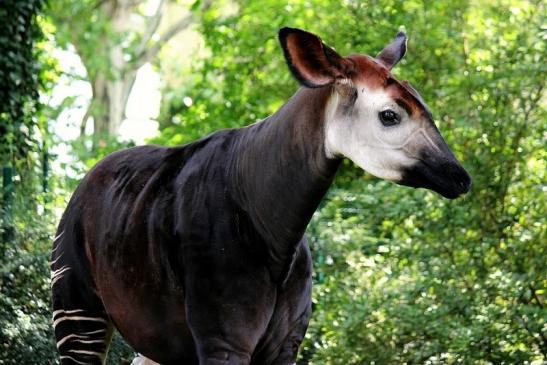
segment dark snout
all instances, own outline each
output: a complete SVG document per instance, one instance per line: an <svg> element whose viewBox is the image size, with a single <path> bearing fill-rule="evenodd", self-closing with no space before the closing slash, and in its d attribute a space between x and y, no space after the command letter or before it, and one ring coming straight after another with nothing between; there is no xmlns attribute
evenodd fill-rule
<svg viewBox="0 0 547 365"><path fill-rule="evenodd" d="M406 186L427 188L436 192L449 199L454 199L463 194L467 193L471 186L471 180L470 176L455 157L440 135L439 133L434 140L430 139L430 143L420 146L418 152L415 156L418 156L415 164L404 169L401 180L398 183Z"/></svg>
<svg viewBox="0 0 547 365"><path fill-rule="evenodd" d="M469 191L471 184L471 179L468 173L461 166L457 161L446 161L439 163L433 161L427 162L424 160L418 162L410 168L405 169L402 178L398 184L414 187L420 187L429 189L434 191L449 199L454 199Z"/></svg>

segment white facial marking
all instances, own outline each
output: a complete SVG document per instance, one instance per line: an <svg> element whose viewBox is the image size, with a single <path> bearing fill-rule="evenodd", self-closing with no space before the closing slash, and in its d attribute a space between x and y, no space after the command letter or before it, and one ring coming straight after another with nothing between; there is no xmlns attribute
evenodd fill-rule
<svg viewBox="0 0 547 365"><path fill-rule="evenodd" d="M357 85L358 96L353 107L347 110L340 103L341 96L336 92L330 97L326 110L325 151L328 157L343 156L350 159L364 170L378 177L396 181L402 179L402 168L412 166L417 160L413 148L406 147L415 143L418 135L423 135L430 143L421 120L411 120L406 111L402 108L383 90L371 90L364 86ZM379 113L389 109L398 114L400 118L400 123L394 126L385 127L379 119Z"/></svg>

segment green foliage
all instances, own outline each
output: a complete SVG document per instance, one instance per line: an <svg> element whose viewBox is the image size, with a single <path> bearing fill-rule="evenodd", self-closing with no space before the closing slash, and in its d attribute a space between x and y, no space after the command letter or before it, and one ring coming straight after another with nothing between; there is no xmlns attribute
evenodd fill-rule
<svg viewBox="0 0 547 365"><path fill-rule="evenodd" d="M12 177L12 182L2 180L2 198L0 208L0 231L4 230L7 224L6 220L16 220L22 217L15 217L11 210L23 211L22 207L25 203L28 209L36 211L40 198L35 194L42 189L42 156L47 152L48 139L46 109L40 101L39 91L46 97L49 93L45 88L51 88L55 76L53 72L54 66L50 56L46 54L45 40L40 27L44 22L40 15L45 2L41 0L33 1L4 1L0 7L0 21L3 26L0 31L0 81L3 86L0 90L0 167L6 169ZM9 196L8 190L15 191L15 199ZM0 242L0 251L3 251L5 242ZM22 200L23 192L31 193Z"/></svg>
<svg viewBox="0 0 547 365"><path fill-rule="evenodd" d="M55 343L50 319L51 313L49 302L49 274L48 259L45 247L41 247L42 254L36 254L23 251L13 252L14 260L5 262L0 268L0 280L1 290L0 305L2 309L0 317L0 360L0 364L53 364L57 355L55 349ZM40 237L43 245L47 241Z"/></svg>
<svg viewBox="0 0 547 365"><path fill-rule="evenodd" d="M0 164L5 164L16 158L25 158L33 148L34 143L33 134L33 129L36 124L35 114L39 106L38 97L39 77L41 68L34 47L35 41L41 37L40 29L37 24L36 15L41 10L44 0L22 1L6 1L2 2L0 9L0 22L2 26L0 32L0 82L2 86L0 90Z"/></svg>
<svg viewBox="0 0 547 365"><path fill-rule="evenodd" d="M52 1L48 9L48 14L55 25L55 42L62 48L66 48L70 45L78 48L77 50L82 60L85 64L86 70L90 79L98 72L108 72L110 64L109 53L110 44L107 40L114 37L117 42L121 41L114 33L111 28L110 20L105 15L100 6L102 4L94 0L84 0L80 1L64 0ZM102 43L105 47L96 47Z"/></svg>
<svg viewBox="0 0 547 365"><path fill-rule="evenodd" d="M545 79L544 4L527 1L498 1L492 4L466 1L430 2L384 0L366 4L360 2L250 1L239 1L237 11L222 2L208 12L200 30L211 53L194 65L194 76L183 89L164 91L168 97L161 114L162 134L154 142L180 144L221 128L245 126L275 111L297 88L286 67L275 34L281 26L300 27L317 33L341 54L360 53L377 54L402 25L410 35L408 55L394 71L402 79L409 78L428 102L445 137L473 176L474 188L465 198L449 202L430 192L405 188L364 176L346 162L334 186L308 229L315 262L314 315L299 358L301 364L541 364L547 355L546 311L545 307L546 261L545 139L546 117L544 93Z"/></svg>
<svg viewBox="0 0 547 365"><path fill-rule="evenodd" d="M46 74L51 66L50 59L45 56L39 16L45 1L36 0L32 1L3 1L0 7L0 50L0 83L4 85L0 89L0 166L9 172L0 186L3 190L0 199L0 364L30 364L41 358L40 363L53 362L55 351L50 323L48 268L46 243L52 222L39 216L44 210L42 190L41 158L47 132L44 110L39 100L39 91L48 86L52 74Z"/></svg>

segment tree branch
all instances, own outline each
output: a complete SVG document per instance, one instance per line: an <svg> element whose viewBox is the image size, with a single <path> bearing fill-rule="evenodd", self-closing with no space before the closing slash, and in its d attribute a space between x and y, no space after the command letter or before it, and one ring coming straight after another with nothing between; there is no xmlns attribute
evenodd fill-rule
<svg viewBox="0 0 547 365"><path fill-rule="evenodd" d="M133 70L125 74L124 79L123 86L124 84L123 95L123 99L122 103L124 112L124 114L127 107L127 104L134 84L136 80L137 69L133 69Z"/></svg>
<svg viewBox="0 0 547 365"><path fill-rule="evenodd" d="M97 9L102 6L102 5L108 1L109 0L101 0L97 1L91 8L91 11L93 11Z"/></svg>
<svg viewBox="0 0 547 365"><path fill-rule="evenodd" d="M193 12L181 19L162 35L158 41L153 45L140 54L137 58L137 68L150 61L156 56L164 45L172 38L177 34L189 26L193 22L194 18Z"/></svg>
<svg viewBox="0 0 547 365"><path fill-rule="evenodd" d="M80 137L82 137L85 135L85 131L87 124L87 122L89 118L91 115L92 104L93 104L91 100L84 115L81 121L80 126Z"/></svg>
<svg viewBox="0 0 547 365"><path fill-rule="evenodd" d="M195 13L191 13L178 20L175 24L174 24L149 48L144 50L139 54L137 55L135 65L137 69L146 63L151 61L159 52L166 43L172 38L180 32L185 29L195 20L196 15ZM212 4L213 0L205 0L200 10L202 12L207 10Z"/></svg>
<svg viewBox="0 0 547 365"><path fill-rule="evenodd" d="M162 17L165 9L166 4L166 0L161 0L157 8L155 13L149 18L148 23L141 40L139 44L136 49L135 53L139 55L144 53L146 49L147 44L152 38L156 32L161 22Z"/></svg>

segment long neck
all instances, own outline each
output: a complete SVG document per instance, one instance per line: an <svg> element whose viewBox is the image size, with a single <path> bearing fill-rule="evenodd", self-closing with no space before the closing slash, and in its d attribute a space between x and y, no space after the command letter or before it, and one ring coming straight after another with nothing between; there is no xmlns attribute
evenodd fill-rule
<svg viewBox="0 0 547 365"><path fill-rule="evenodd" d="M301 89L277 112L267 119L242 130L241 137L235 145L236 149L233 172L236 199L256 228L267 247L271 262L281 267L291 260L296 246L301 239L312 216L333 180L340 161L326 158L324 146L324 130L325 108L332 92L329 87L319 89Z"/></svg>

